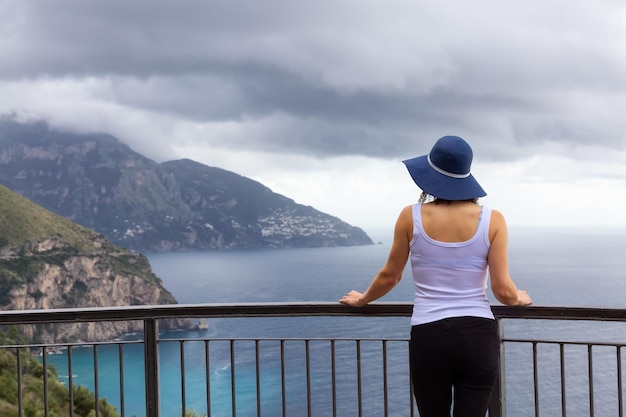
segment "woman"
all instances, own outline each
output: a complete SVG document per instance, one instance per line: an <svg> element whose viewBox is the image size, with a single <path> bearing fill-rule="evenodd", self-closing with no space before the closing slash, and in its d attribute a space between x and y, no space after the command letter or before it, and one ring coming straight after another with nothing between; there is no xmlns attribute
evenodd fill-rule
<svg viewBox="0 0 626 417"><path fill-rule="evenodd" d="M350 306L362 306L385 295L400 281L406 263L410 255L415 289L414 307L411 322L410 363L414 394L421 417L449 416L454 403L454 417L485 416L494 382L498 373L499 345L497 326L485 291L489 272L491 288L494 295L502 304L522 306L531 304L532 300L526 292L517 289L508 272L507 243L507 228L503 215L497 211L477 204L477 198L487 195L470 172L473 155L471 148L462 138L455 136L444 136L437 141L429 154L403 161L414 181L423 192L418 204L405 207L400 214L395 227L394 238L387 262L375 277L365 292L351 291L339 301Z"/></svg>

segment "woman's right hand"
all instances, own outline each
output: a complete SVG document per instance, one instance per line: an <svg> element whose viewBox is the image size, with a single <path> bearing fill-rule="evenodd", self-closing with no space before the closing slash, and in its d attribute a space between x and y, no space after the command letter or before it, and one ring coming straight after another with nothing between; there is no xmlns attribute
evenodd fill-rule
<svg viewBox="0 0 626 417"><path fill-rule="evenodd" d="M526 306L532 304L532 300L531 298L525 290L519 290L517 291L518 295L518 301L517 305L520 306Z"/></svg>
<svg viewBox="0 0 626 417"><path fill-rule="evenodd" d="M364 305L366 304L362 302L362 298L363 294L357 291L353 290L352 290L339 300L340 303L350 306L355 307L360 307Z"/></svg>

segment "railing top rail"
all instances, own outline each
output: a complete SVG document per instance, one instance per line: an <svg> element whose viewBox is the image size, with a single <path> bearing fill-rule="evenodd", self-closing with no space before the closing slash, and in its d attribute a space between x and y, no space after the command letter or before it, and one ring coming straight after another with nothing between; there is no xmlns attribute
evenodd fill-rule
<svg viewBox="0 0 626 417"><path fill-rule="evenodd" d="M350 307L334 302L279 302L275 303L199 304L180 304L77 308L65 309L0 311L0 324L24 324L82 322L115 321L154 319L215 317L312 316L349 316L410 317L412 310L412 304L403 302L375 303L359 308ZM496 317L506 319L588 320L601 321L626 321L626 309L581 307L563 307L543 306L513 307L494 305L492 309Z"/></svg>

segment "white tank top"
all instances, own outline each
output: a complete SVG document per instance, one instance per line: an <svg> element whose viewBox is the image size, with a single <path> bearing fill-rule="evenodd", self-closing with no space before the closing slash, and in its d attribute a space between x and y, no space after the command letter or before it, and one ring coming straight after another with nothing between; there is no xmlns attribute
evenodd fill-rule
<svg viewBox="0 0 626 417"><path fill-rule="evenodd" d="M476 233L469 240L462 242L443 242L432 239L424 231L421 214L421 204L415 204L412 209L413 215L413 237L410 243L410 255L415 291L414 304L411 325L418 325L451 317L470 316L494 319L486 293L488 271L487 256L490 245L488 235L491 213L491 208L482 206Z"/></svg>

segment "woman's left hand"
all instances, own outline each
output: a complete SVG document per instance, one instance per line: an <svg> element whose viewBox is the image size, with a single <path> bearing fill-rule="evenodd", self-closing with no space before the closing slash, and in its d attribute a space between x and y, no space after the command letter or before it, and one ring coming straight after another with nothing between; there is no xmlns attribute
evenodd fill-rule
<svg viewBox="0 0 626 417"><path fill-rule="evenodd" d="M366 304L367 303L363 303L362 298L363 294L357 291L353 290L352 290L339 300L340 303L350 306L355 307L360 307Z"/></svg>

